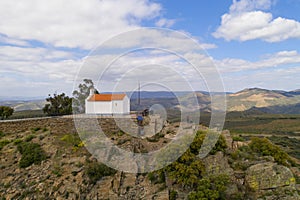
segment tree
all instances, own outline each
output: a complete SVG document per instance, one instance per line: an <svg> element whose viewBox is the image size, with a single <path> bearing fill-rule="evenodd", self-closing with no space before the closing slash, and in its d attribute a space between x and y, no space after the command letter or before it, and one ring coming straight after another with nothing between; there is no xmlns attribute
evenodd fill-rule
<svg viewBox="0 0 300 200"><path fill-rule="evenodd" d="M0 112L1 120L7 119L7 118L13 114L14 110L13 108L6 106L0 106Z"/></svg>
<svg viewBox="0 0 300 200"><path fill-rule="evenodd" d="M79 113L83 113L85 109L85 99L89 96L91 88L92 90L93 88L96 94L100 93L95 89L93 81L90 79L84 79L83 82L85 83L80 83L78 87L78 90L74 90L73 93L73 108L74 112Z"/></svg>
<svg viewBox="0 0 300 200"><path fill-rule="evenodd" d="M46 113L51 116L65 115L72 114L72 98L69 97L64 94L66 93L63 93L58 95L54 93L53 98L49 93L49 97L45 99L47 100L45 101L50 102L44 106L43 111L45 113Z"/></svg>

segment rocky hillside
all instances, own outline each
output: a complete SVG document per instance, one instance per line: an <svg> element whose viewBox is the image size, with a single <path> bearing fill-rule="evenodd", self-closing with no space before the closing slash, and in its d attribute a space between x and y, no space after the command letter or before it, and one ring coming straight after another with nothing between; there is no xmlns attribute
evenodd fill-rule
<svg viewBox="0 0 300 200"><path fill-rule="evenodd" d="M266 139L257 138L247 141L236 137L232 138L228 131L224 131L209 155L203 159L198 158L199 149L204 139L210 132L204 127L199 130L191 146L176 162L155 172L139 174L133 174L116 171L100 163L85 149L84 144L68 125L63 129L64 124L69 124L66 118L52 121L50 125L34 122L23 127L20 121L15 127L12 121L8 126L5 121L0 123L1 132L0 137L0 196L4 199L150 199L198 199L202 198L213 199L278 199L295 200L300 198L297 189L299 170L297 160L289 156L280 148ZM152 151L162 147L175 137L176 129L180 124L166 124L164 129L160 133L149 138L139 139L113 128L106 133L108 138L122 148L139 153Z"/></svg>
<svg viewBox="0 0 300 200"><path fill-rule="evenodd" d="M270 107L275 106L292 106L298 103L300 103L300 96L299 92L295 91L286 92L286 91L269 90L257 88L253 88L249 89L246 89L236 93L228 95L228 110L231 111L244 111L249 109L253 107L262 108ZM284 110L281 111L284 113Z"/></svg>

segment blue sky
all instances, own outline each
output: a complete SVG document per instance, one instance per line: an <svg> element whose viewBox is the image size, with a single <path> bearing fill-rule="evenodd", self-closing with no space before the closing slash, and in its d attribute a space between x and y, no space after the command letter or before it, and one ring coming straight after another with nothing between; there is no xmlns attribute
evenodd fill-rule
<svg viewBox="0 0 300 200"><path fill-rule="evenodd" d="M45 96L49 93L64 92L70 95L76 82L76 75L85 64L94 49L100 44L125 32L145 27L158 27L182 32L197 41L207 52L205 59L209 58L215 65L219 71L225 90L233 92L252 87L260 87L270 89L291 90L300 89L300 0L230 0L222 1L218 0L184 1L154 0L89 0L85 1L73 0L55 0L51 1L41 0L29 0L25 2L14 0L3 0L0 4L0 62L1 96ZM116 82L128 72L134 83L138 80L148 80L139 71L132 73L134 61L141 64L141 55L137 58L132 55L123 63L112 69L105 79ZM148 61L152 63L177 66L191 80L196 78L191 75L192 71L181 66L175 65L176 60L169 55L160 55L156 58L143 57L143 63ZM174 46L167 44L170 38L161 37L160 44L171 49L183 45L184 41L180 37L174 38ZM185 49L183 55L200 62L199 55L192 54L193 49ZM113 53L118 47L113 50L105 50L105 58L113 58ZM151 72L159 81L166 77L160 77L160 70L153 71L154 67ZM165 82L181 82L175 75L174 78L167 77ZM102 92L111 89L103 84L98 86ZM133 45L135 39L133 35L126 45ZM177 85L174 90L184 90ZM193 89L204 89L196 85ZM98 81L100 77L90 77ZM152 52L147 53L154 55L159 55ZM149 37L154 36L148 32Z"/></svg>

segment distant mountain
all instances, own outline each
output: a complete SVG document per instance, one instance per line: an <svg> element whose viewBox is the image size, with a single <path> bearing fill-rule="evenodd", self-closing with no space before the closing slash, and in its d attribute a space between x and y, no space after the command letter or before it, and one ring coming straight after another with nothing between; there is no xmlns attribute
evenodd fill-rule
<svg viewBox="0 0 300 200"><path fill-rule="evenodd" d="M289 105L291 106L300 103L300 92L294 91L289 92L277 90L269 90L257 88L249 88L251 89L246 89L229 95L227 96L228 100L227 107L229 112L230 111L244 111L249 109L253 107L260 108L270 107L277 106L285 106Z"/></svg>
<svg viewBox="0 0 300 200"><path fill-rule="evenodd" d="M179 98L179 103L181 104L175 107L179 108L183 108L187 110L204 110L210 112L211 108L210 109L211 99L209 93L200 92L196 92L194 93L190 92L190 93L186 95Z"/></svg>
<svg viewBox="0 0 300 200"><path fill-rule="evenodd" d="M255 108L257 110L265 113L278 114L300 114L300 103L296 103L298 104L287 105L271 106L269 107ZM252 110L252 109L253 108L249 109Z"/></svg>
<svg viewBox="0 0 300 200"><path fill-rule="evenodd" d="M300 89L292 91L272 90L257 88L248 88L235 93L227 93L227 112L242 111L272 113L293 113L300 114ZM131 106L132 110L143 108L149 108L154 104L160 104L167 109L175 109L198 110L209 112L211 111L211 95L218 96L222 94L217 92L211 93L203 91L192 92L188 91L173 92L165 91L141 91L140 93L136 92L125 92L131 99ZM23 99L6 100L0 99L0 105L5 105L13 107L16 111L23 110L36 110L44 108L45 100L35 100L37 99L29 100ZM140 106L138 99L140 96Z"/></svg>
<svg viewBox="0 0 300 200"><path fill-rule="evenodd" d="M258 88L250 88L234 93L227 93L227 112L242 111L246 111L249 113L286 113L295 114L300 113L299 105L300 103L300 90L290 91L274 90L270 90ZM210 112L211 110L210 94L206 92L198 92L194 93L190 93L186 95L180 97L180 105L174 106L177 108L181 108L189 110L199 110ZM194 102L193 94L196 94L198 102ZM211 94L217 97L220 93Z"/></svg>
<svg viewBox="0 0 300 200"><path fill-rule="evenodd" d="M167 98L175 98L179 97L184 96L190 93L191 92L184 92L186 91L181 92L177 92L161 91L143 91L139 92L135 91L136 92L126 92L127 96L128 96L132 99L139 99L137 98L146 99L150 99Z"/></svg>
<svg viewBox="0 0 300 200"><path fill-rule="evenodd" d="M295 95L300 95L300 89L292 91L291 91L288 93Z"/></svg>
<svg viewBox="0 0 300 200"><path fill-rule="evenodd" d="M8 100L6 101L0 101L0 105L6 106L10 106L10 107L14 108L15 111L30 110L39 110L43 108L46 102L45 100Z"/></svg>

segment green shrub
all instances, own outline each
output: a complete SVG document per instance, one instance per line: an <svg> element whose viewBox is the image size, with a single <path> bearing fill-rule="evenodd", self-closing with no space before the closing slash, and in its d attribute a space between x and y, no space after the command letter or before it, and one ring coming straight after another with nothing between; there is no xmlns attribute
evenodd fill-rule
<svg viewBox="0 0 300 200"><path fill-rule="evenodd" d="M15 139L14 141L14 145L17 145L21 143L22 142L24 141L21 139Z"/></svg>
<svg viewBox="0 0 300 200"><path fill-rule="evenodd" d="M255 153L251 150L249 146L243 146L241 147L237 150L234 152L230 154L230 157L235 160L255 160L257 159L257 155L255 155Z"/></svg>
<svg viewBox="0 0 300 200"><path fill-rule="evenodd" d="M20 142L17 147L18 151L22 154L21 161L20 159L19 165L21 168L25 168L33 164L40 164L41 162L42 161L46 159L46 155L44 151L39 144L30 142Z"/></svg>
<svg viewBox="0 0 300 200"><path fill-rule="evenodd" d="M169 176L176 184L180 184L184 188L196 188L200 179L202 178L202 175L205 170L204 164L203 163L198 156L204 140L206 138L209 140L214 139L218 139L215 145L209 153L214 154L219 151L225 151L226 147L226 142L223 136L220 136L218 133L203 131L202 130L197 132L190 146L176 161L164 168ZM175 148L169 148L169 151L164 152L158 158L159 162L164 164L168 164L168 162L173 155L177 155L185 146L185 145L178 144L178 146L172 146ZM182 143L185 144L192 139L187 137L182 139Z"/></svg>
<svg viewBox="0 0 300 200"><path fill-rule="evenodd" d="M210 154L214 155L215 154L219 151L220 151L224 152L227 147L226 141L224 137L221 135L218 140L214 147L211 151Z"/></svg>
<svg viewBox="0 0 300 200"><path fill-rule="evenodd" d="M298 159L300 159L300 140L296 138L290 138L286 136L287 137L279 137L273 136L268 138L273 143L284 148L284 149L289 155Z"/></svg>
<svg viewBox="0 0 300 200"><path fill-rule="evenodd" d="M33 139L37 137L34 135L28 135L24 140L25 142L29 142Z"/></svg>
<svg viewBox="0 0 300 200"><path fill-rule="evenodd" d="M121 130L117 132L116 135L120 137L124 135L126 133Z"/></svg>
<svg viewBox="0 0 300 200"><path fill-rule="evenodd" d="M10 143L10 141L8 140L1 140L0 143L0 149L1 151L3 147Z"/></svg>
<svg viewBox="0 0 300 200"><path fill-rule="evenodd" d="M242 142L246 140L242 137L240 136L239 136L234 136L233 139L233 141L241 141Z"/></svg>
<svg viewBox="0 0 300 200"><path fill-rule="evenodd" d="M151 183L156 184L166 183L165 182L165 174L163 170L159 170L157 171L156 171L148 173L148 177L151 182Z"/></svg>
<svg viewBox="0 0 300 200"><path fill-rule="evenodd" d="M103 177L106 176L110 176L114 175L117 171L116 170L109 167L101 163L95 162L87 162L86 165L85 172L88 177L89 177L90 183L94 184Z"/></svg>
<svg viewBox="0 0 300 200"><path fill-rule="evenodd" d="M39 127L34 127L36 128L31 128L31 132L34 133L42 129Z"/></svg>
<svg viewBox="0 0 300 200"><path fill-rule="evenodd" d="M224 175L220 174L222 175L211 176L206 178L204 178L198 181L198 185L197 189L189 194L188 197L189 200L209 199L220 200L225 199L225 197L224 193L229 182L229 178L228 175Z"/></svg>
<svg viewBox="0 0 300 200"><path fill-rule="evenodd" d="M177 191L173 190L171 190L169 196L170 194L169 199L170 200L176 200L176 199L178 195Z"/></svg>
<svg viewBox="0 0 300 200"><path fill-rule="evenodd" d="M217 136L218 138L218 139L215 145L211 151L210 152L211 155L213 155L217 152L219 151L223 151L224 152L227 147L225 138L221 135L212 131L203 131L199 130L201 131L197 131L196 135L193 141L190 146L191 151L195 154L198 155L199 153L199 151L202 146L204 139L206 138L209 140L214 140Z"/></svg>
<svg viewBox="0 0 300 200"><path fill-rule="evenodd" d="M299 176L295 174L294 175L296 183L296 184L300 184L300 176Z"/></svg>
<svg viewBox="0 0 300 200"><path fill-rule="evenodd" d="M160 132L151 137L146 137L147 141L150 142L158 142L160 139L161 138L165 137L164 136L164 134Z"/></svg>
<svg viewBox="0 0 300 200"><path fill-rule="evenodd" d="M65 142L74 146L75 146L79 147L78 146L81 142L81 140L78 135L67 134L63 136L60 140Z"/></svg>
<svg viewBox="0 0 300 200"><path fill-rule="evenodd" d="M61 176L63 171L60 165L56 163L57 164L54 164L52 171L52 173L58 177L60 177Z"/></svg>
<svg viewBox="0 0 300 200"><path fill-rule="evenodd" d="M203 178L202 177L202 173L206 170L201 160L197 159L196 159L189 163L188 163L177 161L173 163L167 167L167 171L170 178L175 181L175 183L179 184L184 188L194 188L198 183L199 179Z"/></svg>
<svg viewBox="0 0 300 200"><path fill-rule="evenodd" d="M153 172L149 172L148 175L148 179L152 182L150 183L154 183L154 182L156 179L156 177L154 173Z"/></svg>
<svg viewBox="0 0 300 200"><path fill-rule="evenodd" d="M283 151L280 147L275 145L270 141L266 138L259 138L255 137L251 139L251 143L249 145L250 148L255 152L263 156L272 156L277 163L280 164L287 166L291 165L289 164L294 164L294 162L285 151Z"/></svg>
<svg viewBox="0 0 300 200"><path fill-rule="evenodd" d="M38 139L39 137L39 140L43 140L45 137L45 135L39 135Z"/></svg>
<svg viewBox="0 0 300 200"><path fill-rule="evenodd" d="M4 134L1 130L0 133L0 138L4 137L5 136L5 132Z"/></svg>
<svg viewBox="0 0 300 200"><path fill-rule="evenodd" d="M60 139L63 141L73 146L73 150L76 151L80 148L84 146L85 145L83 141L80 139L78 135L67 134L65 135Z"/></svg>

